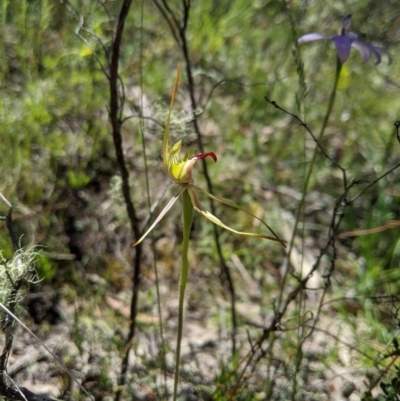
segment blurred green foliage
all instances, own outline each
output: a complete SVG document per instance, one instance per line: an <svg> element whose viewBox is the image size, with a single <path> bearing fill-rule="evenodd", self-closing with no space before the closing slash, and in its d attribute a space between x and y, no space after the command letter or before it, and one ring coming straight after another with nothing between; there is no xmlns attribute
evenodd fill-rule
<svg viewBox="0 0 400 401"><path fill-rule="evenodd" d="M400 160L393 124L399 117L398 103L400 82L399 57L400 11L396 0L378 2L373 0L339 1L330 4L318 1L238 0L203 0L192 3L188 33L188 44L199 106L199 121L206 150L218 153L218 163L209 168L216 195L234 200L266 219L279 234L287 236L303 189L305 173L315 143L294 120L266 103L265 96L304 119L314 133L318 133L333 81L336 55L331 43L327 41L305 44L299 48L301 59L293 59L293 37L310 32L334 33L340 31L343 15L353 13L353 29L364 39L389 48L394 64L363 64L354 50L344 68L333 112L322 143L330 156L345 168L349 179L372 181ZM108 81L103 69L108 70L108 52L121 2L84 0L57 1L3 0L0 6L0 118L1 136L0 191L16 205L18 235L27 235L26 242L45 246L49 253L39 258L39 272L49 282L79 282L88 270L108 278L113 265L124 266L132 253L130 233L122 199L113 189L117 172L108 122ZM143 102L144 136L152 202L162 202L165 178L160 171L161 137L176 65L184 62L182 53L153 2L144 1L143 19L136 4L130 12L123 41L120 74L126 97L122 115L130 118L124 125L123 135L127 161L132 177L132 193L141 218L148 216L142 149L143 138L140 134L138 112ZM334 290L344 295L373 296L399 291L398 248L400 227L340 240L339 270L348 280L333 280ZM324 243L334 202L343 192L342 174L322 155L318 159L302 223L305 230L300 234L307 246L318 250ZM279 284L279 268L285 252L274 245L222 233L223 252L229 262L236 254L262 290L262 313L272 313L274 306L269 300ZM341 230L346 231L367 230L384 225L389 220L400 220L397 171L377 184L347 209ZM207 282L218 288L218 264L210 225L195 218L194 242L199 263L193 270ZM177 101L176 136L184 135L185 144L195 146L196 140L192 127L184 73ZM258 229L245 215L217 207L217 216L240 230ZM156 239L168 237L172 244L181 232L177 207L175 213L157 228ZM221 367L214 399L227 400L225 386L236 382L231 369ZM160 256L165 266L165 278L177 277L174 252L160 244ZM243 278L234 270L241 301L248 296ZM6 255L12 250L3 228L0 245ZM181 1L171 1L170 5L179 16ZM300 63L304 68L304 88L299 83ZM354 196L365 184L355 185L349 196ZM77 259L62 259L62 254L75 254ZM245 398L259 396L246 389ZM130 273L121 269L125 284ZM220 289L204 288L211 293ZM107 259L107 267L98 262Z"/></svg>

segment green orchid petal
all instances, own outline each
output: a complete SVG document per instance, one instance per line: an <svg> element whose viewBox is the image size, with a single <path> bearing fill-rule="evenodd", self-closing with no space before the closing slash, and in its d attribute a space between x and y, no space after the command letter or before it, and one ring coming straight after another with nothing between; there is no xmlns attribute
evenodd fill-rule
<svg viewBox="0 0 400 401"><path fill-rule="evenodd" d="M206 218L215 224L227 230L237 234L241 235L266 239L279 242L285 247L284 241L279 238L269 227L267 224L257 217L243 209L238 205L234 202L227 199L215 197L206 191L199 187L195 186L189 186L188 190L194 209ZM215 200L219 201L232 207L241 210L247 214L261 221L274 235L274 237L262 234L247 232L238 231L226 225L214 215L203 208L195 190L195 188L199 190Z"/></svg>
<svg viewBox="0 0 400 401"><path fill-rule="evenodd" d="M189 184L191 181L191 172L193 163L189 160L187 161L182 161L176 164L172 164L170 167L169 172L172 179L179 184Z"/></svg>
<svg viewBox="0 0 400 401"><path fill-rule="evenodd" d="M178 194L173 197L172 198L164 208L150 227L145 233L134 245L135 246L141 243L144 239L153 229L161 220L165 215L171 208L176 201L182 194L187 188L188 187L182 187Z"/></svg>
<svg viewBox="0 0 400 401"><path fill-rule="evenodd" d="M169 164L172 164L176 158L176 155L178 155L181 149L182 144L182 140L180 140L172 146L169 152L169 161L168 159Z"/></svg>
<svg viewBox="0 0 400 401"><path fill-rule="evenodd" d="M190 178L188 175L188 169L187 162L188 164L187 158L180 160L178 158L182 144L181 140L174 144L169 152L169 158L168 165L169 167L167 172L170 176L172 180L179 184L186 184L190 182Z"/></svg>

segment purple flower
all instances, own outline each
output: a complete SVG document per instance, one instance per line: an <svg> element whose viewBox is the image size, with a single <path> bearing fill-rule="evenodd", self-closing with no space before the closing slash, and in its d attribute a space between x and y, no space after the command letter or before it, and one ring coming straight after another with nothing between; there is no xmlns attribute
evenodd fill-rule
<svg viewBox="0 0 400 401"><path fill-rule="evenodd" d="M336 48L339 59L342 63L346 62L349 57L351 47L355 48L361 55L363 63L364 62L368 61L373 53L376 60L375 65L381 64L382 54L385 54L388 58L390 65L391 61L391 58L387 50L381 47L374 46L359 40L356 34L348 31L351 25L351 14L344 18L340 35L333 36L316 33L310 33L302 36L298 39L298 43L300 44L312 41L324 39L331 39Z"/></svg>

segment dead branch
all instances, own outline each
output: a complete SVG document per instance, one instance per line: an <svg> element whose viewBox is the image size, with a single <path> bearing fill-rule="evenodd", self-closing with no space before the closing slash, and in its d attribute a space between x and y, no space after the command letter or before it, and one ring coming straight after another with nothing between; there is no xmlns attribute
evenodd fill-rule
<svg viewBox="0 0 400 401"><path fill-rule="evenodd" d="M129 176L129 172L127 168L123 151L121 129L123 120L122 111L123 113L124 94L122 82L119 76L119 62L121 46L125 22L129 12L132 0L124 0L118 17L116 29L110 52L110 69L109 73L110 103L109 117L112 125L112 134L117 161L122 180L122 189L127 212L135 240L140 239L140 234L139 223L134 205L130 193ZM118 389L116 393L116 401L120 399L126 379L126 374L128 366L128 358L136 328L137 303L138 295L142 247L140 244L134 248L136 253L133 263L134 267L133 278L133 284L130 314L130 324L122 364L120 376L118 380ZM122 90L122 95L119 94Z"/></svg>

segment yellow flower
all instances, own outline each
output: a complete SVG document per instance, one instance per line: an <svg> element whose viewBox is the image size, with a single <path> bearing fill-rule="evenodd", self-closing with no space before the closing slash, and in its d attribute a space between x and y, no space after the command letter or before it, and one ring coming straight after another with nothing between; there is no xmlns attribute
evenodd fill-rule
<svg viewBox="0 0 400 401"><path fill-rule="evenodd" d="M210 157L216 162L218 157L212 152L197 154L193 154L193 152L186 152L183 158L179 158L182 145L181 140L176 143L169 150L168 147L170 116L176 93L178 84L180 71L178 66L178 70L165 130L163 142L163 164L166 172L174 182L181 187L180 191L171 199L151 226L135 244L135 246L143 240L166 214L181 195L186 191L188 191L193 208L206 218L215 224L221 227L237 234L254 237L258 237L280 242L285 247L285 241L281 240L269 226L261 219L245 210L234 202L228 199L218 197L195 185L192 175L192 171L195 164L198 160ZM266 235L262 234L238 231L228 226L222 222L215 216L204 209L198 197L197 192L201 192L212 199L236 209L240 210L260 221L270 231L272 235Z"/></svg>

